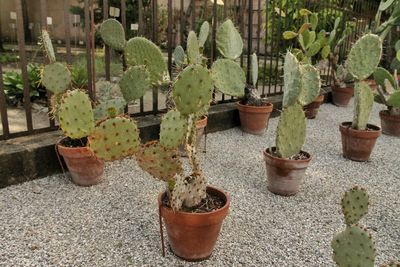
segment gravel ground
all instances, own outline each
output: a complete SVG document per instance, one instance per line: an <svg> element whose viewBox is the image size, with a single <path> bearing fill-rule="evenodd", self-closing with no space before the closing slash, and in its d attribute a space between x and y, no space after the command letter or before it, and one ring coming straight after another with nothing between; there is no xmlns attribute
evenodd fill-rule
<svg viewBox="0 0 400 267"><path fill-rule="evenodd" d="M332 266L330 242L334 233L345 227L339 205L342 193L354 185L364 186L369 192L371 205L369 213L362 221L370 229L377 244L378 255L377 264L400 258L400 202L399 198L400 184L400 139L382 135L377 143L370 162L362 163L346 160L341 155L340 136L338 128L339 122L352 119L352 108L339 108L328 104L322 106L318 119L308 121L308 139L304 149L315 156L307 172L301 191L295 197L283 197L274 195L267 190L265 170L261 150L273 144L277 118L271 119L269 129L263 137L244 134L237 128L208 135L207 153L202 155L204 170L212 184L231 193L232 200L230 213L225 221L215 251L210 259L201 263L185 263L168 251L164 259L160 254L160 248L156 196L163 188L163 184L154 180L140 170L134 160L125 160L107 165L103 183L89 188L77 187L61 175L53 176L0 190L0 266L252 266ZM371 120L375 124L379 124L378 114L380 107L376 105Z"/></svg>

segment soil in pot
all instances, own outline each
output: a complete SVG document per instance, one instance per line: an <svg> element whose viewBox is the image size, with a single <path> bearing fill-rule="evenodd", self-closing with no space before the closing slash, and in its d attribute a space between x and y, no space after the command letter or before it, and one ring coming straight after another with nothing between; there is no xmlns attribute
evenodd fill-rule
<svg viewBox="0 0 400 267"><path fill-rule="evenodd" d="M343 122L339 128L341 133L343 154L344 157L355 161L368 161L375 145L377 139L381 134L381 128L374 125L368 124L366 130L358 130L351 128L352 122Z"/></svg>
<svg viewBox="0 0 400 267"><path fill-rule="evenodd" d="M188 261L200 261L209 258L214 248L224 219L228 213L230 202L230 198L228 194L214 187L208 186L207 189L208 198L196 208L189 211L173 211L168 205L168 200L165 192L160 194L158 199L161 215L164 220L171 249L176 256Z"/></svg>
<svg viewBox="0 0 400 267"><path fill-rule="evenodd" d="M306 152L302 151L297 155L289 159L279 158L275 153L276 147L264 149L264 158L266 165L267 176L268 184L268 190L273 193L284 196L288 196L295 195L299 190L304 178L305 172L312 158L310 154Z"/></svg>
<svg viewBox="0 0 400 267"><path fill-rule="evenodd" d="M75 140L69 138L65 138L56 144L58 153L63 157L67 167L71 175L73 182L78 185L84 186L88 186L97 184L101 181L101 177L104 171L104 162L96 157L90 149L86 147L87 142L87 138Z"/></svg>
<svg viewBox="0 0 400 267"><path fill-rule="evenodd" d="M388 110L384 110L379 112L379 114L381 121L382 132L385 134L393 136L400 137L400 116L392 115L390 114Z"/></svg>
<svg viewBox="0 0 400 267"><path fill-rule="evenodd" d="M273 103L267 103L262 106L256 106L246 105L238 102L237 107L239 111L240 120L241 124L241 129L245 132L256 135L262 135L268 128L269 117L273 110Z"/></svg>
<svg viewBox="0 0 400 267"><path fill-rule="evenodd" d="M317 115L320 107L324 101L324 95L319 95L314 102L311 103L305 106L304 107L306 118L310 119L314 119Z"/></svg>
<svg viewBox="0 0 400 267"><path fill-rule="evenodd" d="M337 86L333 86L332 89L332 101L336 106L343 107L347 107L354 93L354 87L350 86L342 87L344 88Z"/></svg>

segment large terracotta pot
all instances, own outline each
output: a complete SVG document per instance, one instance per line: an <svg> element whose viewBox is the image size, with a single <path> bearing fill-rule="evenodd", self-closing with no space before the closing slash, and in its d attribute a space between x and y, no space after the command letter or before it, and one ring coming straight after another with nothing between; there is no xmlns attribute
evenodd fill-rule
<svg viewBox="0 0 400 267"><path fill-rule="evenodd" d="M97 184L101 181L101 177L104 171L104 162L96 157L93 152L86 147L66 147L62 145L62 141L57 143L57 149L59 154L63 157L69 171L72 177L72 180L75 184L83 186L88 186Z"/></svg>
<svg viewBox="0 0 400 267"><path fill-rule="evenodd" d="M320 107L324 101L324 95L319 95L314 102L311 103L307 105L303 108L305 112L306 118L310 119L314 119L317 115Z"/></svg>
<svg viewBox="0 0 400 267"><path fill-rule="evenodd" d="M302 184L305 172L312 158L310 154L306 152L300 151L307 156L307 159L297 160L286 159L277 157L271 154L270 147L263 151L266 165L267 176L268 182L268 190L273 193L284 196L288 196L295 195L299 190L301 184ZM272 151L275 151L276 147L272 147Z"/></svg>
<svg viewBox="0 0 400 267"><path fill-rule="evenodd" d="M171 208L164 206L162 200L164 197L164 193L159 194L158 199L161 215L164 220L166 228L170 246L174 254L183 259L189 261L200 261L209 258L214 248L224 219L228 213L228 211L230 204L230 195L214 187L208 186L207 189L207 194L216 195L225 200L225 205L221 208L212 212L202 213L191 213L179 211L174 212Z"/></svg>
<svg viewBox="0 0 400 267"><path fill-rule="evenodd" d="M382 131L385 134L400 137L400 116L391 115L388 110L383 110L378 114L380 115Z"/></svg>
<svg viewBox="0 0 400 267"><path fill-rule="evenodd" d="M367 126L368 130L358 130L351 128L352 122L343 122L339 128L341 133L343 154L344 157L355 161L368 161L369 159L377 139L381 134L381 128L377 126L369 124Z"/></svg>
<svg viewBox="0 0 400 267"><path fill-rule="evenodd" d="M352 86L347 86L343 88L338 86L333 86L332 89L332 100L335 105L341 107L347 107L354 93L354 87Z"/></svg>
<svg viewBox="0 0 400 267"><path fill-rule="evenodd" d="M238 102L237 107L239 111L240 120L241 124L241 129L245 132L252 134L258 135L262 135L268 127L269 117L273 110L273 104L269 103L264 106L256 106L244 105Z"/></svg>

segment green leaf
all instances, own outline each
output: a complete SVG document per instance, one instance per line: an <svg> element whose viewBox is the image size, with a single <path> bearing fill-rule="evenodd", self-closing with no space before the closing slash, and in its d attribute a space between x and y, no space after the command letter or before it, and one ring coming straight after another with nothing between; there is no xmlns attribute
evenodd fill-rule
<svg viewBox="0 0 400 267"><path fill-rule="evenodd" d="M304 31L301 35L303 39L303 43L304 47L303 46L304 51L309 45L310 41L310 33L307 29L306 31Z"/></svg>
<svg viewBox="0 0 400 267"><path fill-rule="evenodd" d="M289 40L294 38L298 36L298 34L292 31L286 31L283 33L283 37L285 40Z"/></svg>
<svg viewBox="0 0 400 267"><path fill-rule="evenodd" d="M391 94L388 100L387 101L388 106L395 107L400 107L400 91L396 91L395 93Z"/></svg>
<svg viewBox="0 0 400 267"><path fill-rule="evenodd" d="M321 43L319 41L315 41L317 42L312 43L307 51L307 55L308 57L312 57L314 56L320 51L321 47Z"/></svg>
<svg viewBox="0 0 400 267"><path fill-rule="evenodd" d="M316 13L312 13L310 18L311 26L312 24L312 29L315 31L318 25L318 15Z"/></svg>
<svg viewBox="0 0 400 267"><path fill-rule="evenodd" d="M331 50L331 49L329 45L325 45L327 46L324 46L321 52L321 55L323 59L326 59L328 57Z"/></svg>
<svg viewBox="0 0 400 267"><path fill-rule="evenodd" d="M397 61L398 59L400 62L400 50L398 50L396 54Z"/></svg>
<svg viewBox="0 0 400 267"><path fill-rule="evenodd" d="M315 31L310 31L308 44L307 47L308 48L310 47L312 43L314 43L316 39L316 35Z"/></svg>
<svg viewBox="0 0 400 267"><path fill-rule="evenodd" d="M312 12L306 9L301 9L300 11L300 15L303 16L307 16L312 14Z"/></svg>
<svg viewBox="0 0 400 267"><path fill-rule="evenodd" d="M304 23L301 27L298 32L298 34L302 34L303 33L307 30L308 30L313 26L309 23Z"/></svg>
<svg viewBox="0 0 400 267"><path fill-rule="evenodd" d="M400 40L398 40L395 45L395 50L398 51L400 50Z"/></svg>

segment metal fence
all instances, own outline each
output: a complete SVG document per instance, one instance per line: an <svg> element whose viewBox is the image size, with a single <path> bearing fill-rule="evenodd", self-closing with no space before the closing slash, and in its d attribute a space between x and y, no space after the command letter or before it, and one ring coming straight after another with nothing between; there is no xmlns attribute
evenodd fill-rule
<svg viewBox="0 0 400 267"><path fill-rule="evenodd" d="M318 12L321 26L329 32L332 28L335 17L342 16L355 22L355 31L343 46L343 50L349 49L352 41L360 35L371 22L378 5L377 1L370 0L225 0L223 6L216 0L122 0L118 1L102 0L102 7L94 0L81 0L83 5L84 35L84 47L86 55L86 65L88 81L87 88L89 94L94 101L96 94L95 83L97 79L95 52L96 54L95 30L97 25L96 18L100 15L104 19L114 16L121 22L126 31L128 36L140 35L149 38L162 47L168 61L168 67L171 73L173 69L172 53L176 45L181 44L185 47L185 41L189 30L198 30L201 23L207 20L212 25L211 36L209 45L205 51L211 64L218 56L215 39L217 26L227 18L231 18L235 22L241 33L245 42L245 51L240 59L240 64L246 72L249 80L250 69L249 58L253 52L258 54L260 73L258 88L261 96L265 97L282 93L282 55L289 47L297 45L293 42L286 41L281 37L284 30L297 28L302 22L299 15L299 9L305 8ZM22 76L24 92L23 103L26 120L26 130L12 131L13 120L9 120L6 99L3 86L3 78L4 72L0 62L0 110L2 125L0 133L0 140L38 133L57 129L56 123L52 117L48 117L48 127L35 127L32 112L32 105L29 92L29 79L27 71L28 59L26 53L24 26L27 22L23 12L23 0L13 0L16 14L17 48L19 55L19 65ZM157 114L163 111L165 107L164 98L156 87L150 94L141 99L130 114L134 116L141 116L149 114ZM70 13L71 6L69 0L58 0L63 6L64 41L62 45L65 54L65 61L69 64L73 64L74 58L71 40L71 27L72 23ZM106 46L104 52L104 78L112 81L112 62L119 58ZM37 0L40 4L40 28L48 28L47 0ZM219 94L214 94L214 104L235 100ZM330 69L328 68L321 73L326 87L330 85ZM136 4L137 17L127 17L128 11L132 4Z"/></svg>

